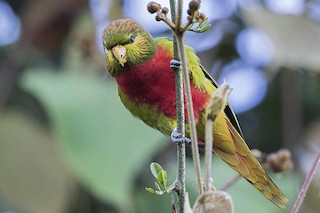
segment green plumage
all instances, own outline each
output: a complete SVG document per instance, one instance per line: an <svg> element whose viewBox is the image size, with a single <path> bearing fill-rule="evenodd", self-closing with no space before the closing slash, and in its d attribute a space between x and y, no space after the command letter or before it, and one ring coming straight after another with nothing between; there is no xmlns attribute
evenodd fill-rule
<svg viewBox="0 0 320 213"><path fill-rule="evenodd" d="M174 75L169 66L169 62L173 57L172 41L166 38L153 39L142 27L133 20L124 19L114 21L104 30L103 37L103 42L106 49L106 66L111 75L115 77L119 87L119 95L124 105L134 116L138 117L148 125L159 130L166 135L170 135L173 128L176 127ZM213 126L213 142L214 146L213 151L229 165L246 179L268 199L281 208L284 208L284 204L288 199L273 182L253 155L243 139L240 127L234 114L229 104L225 110L217 118ZM186 47L194 111L197 124L198 140L204 142L204 132L206 120L205 110L210 96L215 91L217 84L204 69L194 51L190 47ZM188 136L188 123L186 126Z"/></svg>

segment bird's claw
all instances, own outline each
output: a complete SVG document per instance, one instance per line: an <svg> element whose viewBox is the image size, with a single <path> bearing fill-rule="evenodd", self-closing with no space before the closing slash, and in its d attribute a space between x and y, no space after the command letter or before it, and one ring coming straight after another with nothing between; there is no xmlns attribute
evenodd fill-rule
<svg viewBox="0 0 320 213"><path fill-rule="evenodd" d="M170 61L170 68L174 70L175 71L180 69L181 62L179 60L173 59Z"/></svg>
<svg viewBox="0 0 320 213"><path fill-rule="evenodd" d="M191 142L191 140L183 135L182 133L178 132L176 128L174 128L171 134L171 138L172 142L176 143L180 143L184 142L189 143Z"/></svg>

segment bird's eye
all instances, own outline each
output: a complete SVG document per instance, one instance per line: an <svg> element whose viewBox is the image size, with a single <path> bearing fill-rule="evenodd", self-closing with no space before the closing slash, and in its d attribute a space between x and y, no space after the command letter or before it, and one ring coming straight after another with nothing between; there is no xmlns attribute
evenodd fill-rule
<svg viewBox="0 0 320 213"><path fill-rule="evenodd" d="M132 35L131 34L129 42L132 43L135 41L135 37Z"/></svg>

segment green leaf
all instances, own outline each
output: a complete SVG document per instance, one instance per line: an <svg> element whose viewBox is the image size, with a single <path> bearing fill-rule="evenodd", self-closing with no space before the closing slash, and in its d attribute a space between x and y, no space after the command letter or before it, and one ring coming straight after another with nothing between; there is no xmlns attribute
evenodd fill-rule
<svg viewBox="0 0 320 213"><path fill-rule="evenodd" d="M129 112L123 107L118 96L117 85L112 81L106 81L101 78L85 75L79 75L54 72L48 72L42 70L28 72L22 77L21 86L36 97L44 107L51 121L53 133L66 162L80 182L99 198L104 200L118 207L123 212L128 212L132 207L132 190L134 187L134 178L141 167L144 167L153 154L166 143L161 143L162 135L131 116Z"/></svg>
<svg viewBox="0 0 320 213"><path fill-rule="evenodd" d="M204 32L210 29L212 25L213 24L208 24L210 25L207 25L201 29L201 32Z"/></svg>
<svg viewBox="0 0 320 213"><path fill-rule="evenodd" d="M160 186L156 181L155 183L155 187L157 191L162 191L161 187Z"/></svg>
<svg viewBox="0 0 320 213"><path fill-rule="evenodd" d="M150 164L150 168L151 172L156 179L158 179L158 175L160 171L161 172L163 169L160 164L156 163L157 162L153 162Z"/></svg>
<svg viewBox="0 0 320 213"><path fill-rule="evenodd" d="M158 174L158 175L157 179L162 186L166 189L167 177L167 172L165 170L161 170Z"/></svg>
<svg viewBox="0 0 320 213"><path fill-rule="evenodd" d="M28 117L19 112L7 112L1 114L0 125L0 180L1 202L5 200L12 206L19 209L19 212L47 213L66 212L69 207L68 202L73 199L77 186L74 178L62 162L61 157L57 150L56 144L53 143L51 134L41 125L32 120L32 117Z"/></svg>
<svg viewBox="0 0 320 213"><path fill-rule="evenodd" d="M147 187L145 187L145 190L150 193L152 194L156 194L155 190L151 188Z"/></svg>
<svg viewBox="0 0 320 213"><path fill-rule="evenodd" d="M188 29L188 31L191 31L197 33L201 33L205 32L211 28L212 24L207 24L209 19L207 17L203 22L199 23L198 22L198 26L194 28L193 29L194 24L190 25Z"/></svg>
<svg viewBox="0 0 320 213"><path fill-rule="evenodd" d="M202 27L206 24L207 24L209 19L208 18L204 18L206 19L202 22L200 23L199 24L197 28L201 28Z"/></svg>
<svg viewBox="0 0 320 213"><path fill-rule="evenodd" d="M176 188L176 181L171 184L172 185L166 186L167 193L168 192L170 192Z"/></svg>
<svg viewBox="0 0 320 213"><path fill-rule="evenodd" d="M155 194L159 195L159 196L164 194L166 192L162 190L159 190L155 192L157 193Z"/></svg>

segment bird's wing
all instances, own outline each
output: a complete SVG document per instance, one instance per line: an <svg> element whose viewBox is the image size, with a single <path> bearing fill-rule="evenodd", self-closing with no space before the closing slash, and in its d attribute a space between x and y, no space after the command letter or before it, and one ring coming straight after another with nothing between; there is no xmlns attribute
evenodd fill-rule
<svg viewBox="0 0 320 213"><path fill-rule="evenodd" d="M194 49L189 46L186 45L186 51L188 59L188 64L189 70L192 74L193 78L192 80L196 85L198 84L202 84L203 82L203 77L204 77L209 80L214 87L217 88L218 86L217 82L215 81L201 64L199 59L194 50ZM243 136L242 131L240 127L239 123L232 108L229 103L228 103L224 111L231 123L239 133L243 138ZM170 50L170 52L173 56L173 48L172 41L170 38L164 37L158 37L160 38L155 38L156 43L162 47Z"/></svg>
<svg viewBox="0 0 320 213"><path fill-rule="evenodd" d="M242 137L243 137L243 134L241 128L233 110L230 104L231 103L228 103L224 111L231 123ZM205 77L210 80L213 85L217 88L218 86L217 82L214 80L202 65L200 65L204 74L205 74Z"/></svg>

